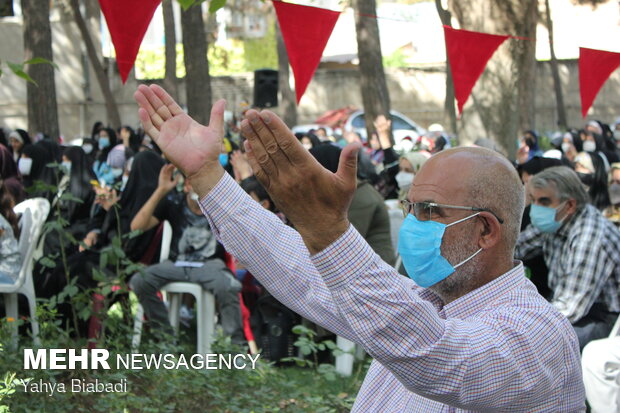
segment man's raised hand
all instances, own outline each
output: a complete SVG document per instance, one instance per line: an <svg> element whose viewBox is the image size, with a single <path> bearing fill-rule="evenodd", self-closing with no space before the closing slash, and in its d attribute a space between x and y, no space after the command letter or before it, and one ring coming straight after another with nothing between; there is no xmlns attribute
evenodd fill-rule
<svg viewBox="0 0 620 413"><path fill-rule="evenodd" d="M312 254L319 251L330 244L346 231L349 225L347 216L349 206L356 188L356 166L359 144L348 145L342 152L337 173L333 173L322 167L301 144L279 117L267 110L260 112L249 110L241 124L241 132L248 139L245 143L248 160L258 179L267 190L276 204L295 226Z"/></svg>
<svg viewBox="0 0 620 413"><path fill-rule="evenodd" d="M133 96L140 106L139 116L145 131L157 144L169 160L176 166L192 181L195 191L203 197L217 182L225 172L219 162L219 156L223 135L223 116L225 104L224 100L217 101L212 108L209 126L201 125L186 114L167 92L157 85L140 85Z"/></svg>

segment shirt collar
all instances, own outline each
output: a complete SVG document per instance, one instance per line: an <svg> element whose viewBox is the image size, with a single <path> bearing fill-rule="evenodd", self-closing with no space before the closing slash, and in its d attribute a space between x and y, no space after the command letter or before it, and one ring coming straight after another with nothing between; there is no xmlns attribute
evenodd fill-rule
<svg viewBox="0 0 620 413"><path fill-rule="evenodd" d="M576 212L566 223L559 228L556 234L565 237L569 234L572 229L576 224L576 222L580 220L581 216L585 215L588 205L584 205L581 209Z"/></svg>
<svg viewBox="0 0 620 413"><path fill-rule="evenodd" d="M443 311L445 314L446 318L454 318L463 319L475 314L484 308L488 306L489 302L496 299L500 295L514 289L523 283L526 279L522 262L516 260L512 269L488 283L474 290L444 306Z"/></svg>

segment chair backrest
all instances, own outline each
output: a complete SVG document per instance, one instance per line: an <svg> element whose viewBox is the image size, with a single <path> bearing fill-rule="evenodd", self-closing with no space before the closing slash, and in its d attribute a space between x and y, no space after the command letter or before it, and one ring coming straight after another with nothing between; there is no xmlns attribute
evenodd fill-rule
<svg viewBox="0 0 620 413"><path fill-rule="evenodd" d="M158 262L162 262L168 259L170 251L171 244L172 238L172 229L171 224L166 219L163 223L163 229L161 242L160 261Z"/></svg>
<svg viewBox="0 0 620 413"><path fill-rule="evenodd" d="M610 338L615 337L620 333L620 316L619 316L613 326L609 336ZM619 378L620 376L620 375L618 376Z"/></svg>
<svg viewBox="0 0 620 413"><path fill-rule="evenodd" d="M43 226L46 220L50 210L50 204L48 200L43 198L33 198L22 202L14 207L14 211L22 215L23 224L20 236L19 245L23 260L20 272L15 284L17 286L22 285L25 281L25 277L31 273L33 257L37 244L42 232Z"/></svg>

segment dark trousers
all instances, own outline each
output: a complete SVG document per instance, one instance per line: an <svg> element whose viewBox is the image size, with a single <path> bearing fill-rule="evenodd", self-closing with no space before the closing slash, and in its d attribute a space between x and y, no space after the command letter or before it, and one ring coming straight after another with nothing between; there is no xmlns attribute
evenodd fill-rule
<svg viewBox="0 0 620 413"><path fill-rule="evenodd" d="M595 303L587 314L578 321L572 325L574 328L579 340L580 350L583 350L586 344L593 340L605 338L609 335L614 324L619 315L619 313L607 311L607 307L604 305L599 303Z"/></svg>
<svg viewBox="0 0 620 413"><path fill-rule="evenodd" d="M134 274L130 282L130 286L137 296L153 328L161 328L166 332L171 333L172 329L169 323L167 308L157 295L158 291L165 285L171 282L189 282L201 284L204 289L214 294L220 315L221 324L225 334L231 337L234 344L244 344L244 338L239 297L241 286L221 259L213 259L205 262L202 267L177 267L169 260L147 267L144 272Z"/></svg>

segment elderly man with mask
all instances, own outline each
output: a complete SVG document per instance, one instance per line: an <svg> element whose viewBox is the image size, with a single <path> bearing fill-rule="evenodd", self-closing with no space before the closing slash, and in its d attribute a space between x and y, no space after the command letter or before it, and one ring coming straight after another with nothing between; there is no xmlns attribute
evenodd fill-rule
<svg viewBox="0 0 620 413"><path fill-rule="evenodd" d="M191 180L214 232L229 250L281 301L307 318L363 346L374 359L354 406L353 411L493 411L528 412L583 411L585 407L577 339L568 321L538 294L535 288L524 276L522 265L512 259L524 202L523 190L515 170L507 160L489 150L470 148L447 150L430 159L417 173L406 204L408 215L401 231L400 251L413 280L403 277L377 256L348 222L347 209L356 188L356 154L360 145L350 145L344 148L337 173L327 171L305 150L279 118L270 111L248 111L241 127L248 140L246 151L257 177L297 229L289 228L247 196L219 166L217 158L222 137L224 101L218 101L213 107L208 128L194 121L158 86L140 86L135 97L141 107L139 113L146 130L167 155Z"/></svg>
<svg viewBox="0 0 620 413"><path fill-rule="evenodd" d="M620 231L594 207L588 203L588 197L583 186L576 173L566 166L549 168L533 176L527 186L527 194L532 204L530 212L531 225L520 234L514 256L520 258L528 258L542 253L549 269L548 282L552 293L551 304L569 319L575 329L582 349L589 341L607 336L620 310Z"/></svg>

